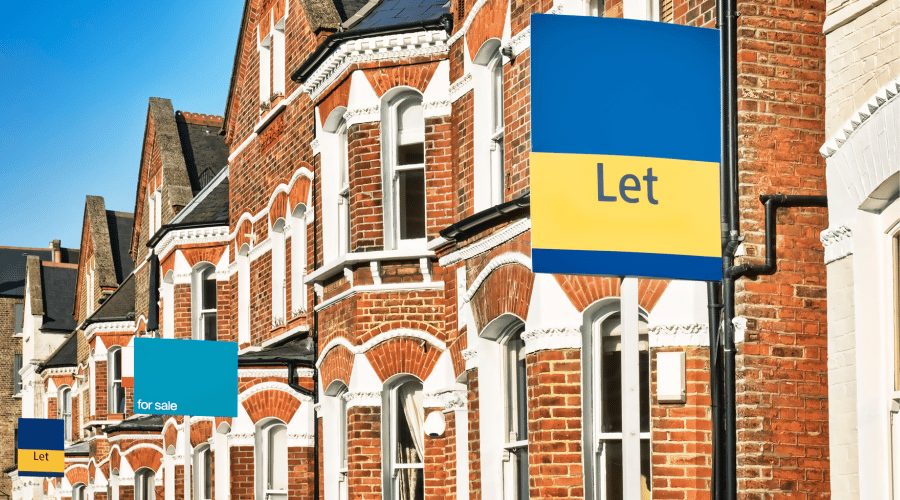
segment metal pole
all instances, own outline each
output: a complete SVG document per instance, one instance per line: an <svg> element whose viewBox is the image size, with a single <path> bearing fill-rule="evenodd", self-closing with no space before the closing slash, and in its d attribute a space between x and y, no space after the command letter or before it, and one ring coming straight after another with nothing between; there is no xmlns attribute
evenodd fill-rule
<svg viewBox="0 0 900 500"><path fill-rule="evenodd" d="M639 330L638 278L624 277L621 284L621 367L623 472L624 500L641 500L640 418L633 418L639 413L640 403Z"/></svg>

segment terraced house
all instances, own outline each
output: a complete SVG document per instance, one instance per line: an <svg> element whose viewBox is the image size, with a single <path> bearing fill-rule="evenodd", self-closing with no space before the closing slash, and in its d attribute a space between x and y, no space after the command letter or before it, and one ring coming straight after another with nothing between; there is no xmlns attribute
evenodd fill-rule
<svg viewBox="0 0 900 500"><path fill-rule="evenodd" d="M687 1L477 0L263 0L245 2L224 117L175 111L168 99L150 98L133 219L88 198L73 309L77 327L41 369L44 416L65 405L60 387L72 388L72 410L65 478L18 485L14 499L125 500L435 499L620 498L644 498L709 498L714 476L710 386L709 303L704 283L643 279L639 281L640 337L634 352L622 353L621 279L535 274L531 264L530 179L530 13L624 17L715 28L715 3ZM779 236L779 272L738 285L738 478L742 498L824 498L830 494L825 273L819 233L827 223L821 209L791 209L780 216L792 225ZM743 1L739 23L740 195L744 263L764 255L762 193L824 194L825 162L817 151L824 141L823 3L809 0ZM237 342L238 346L238 417L136 415L122 355L137 336ZM639 360L639 405L622 404L622 359ZM640 448L640 486L623 484L622 457L625 442ZM561 77L558 105L579 106ZM641 423L637 436L622 432L625 421Z"/></svg>

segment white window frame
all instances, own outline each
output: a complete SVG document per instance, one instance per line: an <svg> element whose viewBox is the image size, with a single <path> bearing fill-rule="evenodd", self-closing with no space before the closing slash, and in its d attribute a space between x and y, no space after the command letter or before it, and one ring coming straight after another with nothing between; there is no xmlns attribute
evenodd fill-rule
<svg viewBox="0 0 900 500"><path fill-rule="evenodd" d="M399 418L406 418L401 416L402 409L398 399L398 392L401 387L408 384L416 384L420 393L423 389L422 383L418 378L408 375L402 375L388 381L382 393L382 443L389 443L382 448L382 463L387 465L383 470L383 498L387 500L399 500L399 473L401 469L422 469L423 489L424 491L424 465L425 457L421 457L421 462L404 464L397 463L396 455Z"/></svg>
<svg viewBox="0 0 900 500"><path fill-rule="evenodd" d="M212 476L213 470L211 445L207 444L202 444L194 449L193 471L194 481L193 490L195 500L212 500L212 493L213 489ZM208 491L204 491L207 485L209 486Z"/></svg>
<svg viewBox="0 0 900 500"><path fill-rule="evenodd" d="M256 500L287 500L289 485L289 480L287 459L288 455L287 430L286 424L276 419L269 419L257 425L256 440L254 449L256 469Z"/></svg>
<svg viewBox="0 0 900 500"><path fill-rule="evenodd" d="M491 102L490 117L490 174L491 178L490 197L491 206L502 204L504 200L504 175L505 171L504 162L504 130L503 57L498 50L488 63L487 68L490 81L490 98Z"/></svg>
<svg viewBox="0 0 900 500"><path fill-rule="evenodd" d="M591 442L584 448L591 456L585 472L592 477L592 487L588 494L593 500L607 500L606 489L607 474L606 467L606 454L609 450L605 443L616 441L624 444L624 432L605 432L602 427L603 415L602 385L604 342L604 337L612 337L616 331L622 331L620 309L616 306L613 310L607 309L604 314L598 315L589 323L590 341L584 345L590 370L589 378L591 382L590 393L591 419ZM638 345L638 356L642 351L647 353L648 400L650 397L649 390L651 373L650 369L649 348L646 319L642 316L639 323L640 333ZM640 404L635 408L628 407L622 399L622 419L636 419L640 422L641 412ZM651 443L651 431L638 433L641 443ZM650 476L641 487L646 486L652 492L652 459ZM615 350L621 350L621 340Z"/></svg>
<svg viewBox="0 0 900 500"><path fill-rule="evenodd" d="M337 154L338 162L338 186L337 201L338 205L337 209L338 229L338 256L345 256L350 250L350 195L349 172L349 152L348 129L345 119L341 121L337 128L336 133L338 140L338 150Z"/></svg>
<svg viewBox="0 0 900 500"><path fill-rule="evenodd" d="M286 235L289 228L284 218L279 218L272 227L271 271L272 295L272 323L273 329L277 324L286 325L287 321L286 278Z"/></svg>
<svg viewBox="0 0 900 500"><path fill-rule="evenodd" d="M524 363L525 357L524 343L521 338L524 328L523 324L517 322L510 326L501 346L501 359L499 365L502 369L504 412L504 436L502 448L503 463L503 495L505 500L527 500L529 496L529 461L527 427L527 373L524 381L518 379L517 366L513 365L515 357ZM519 397L520 383L524 383L526 394L525 407L522 409ZM519 419L523 411L526 429L520 429ZM523 470L525 479L522 483Z"/></svg>
<svg viewBox="0 0 900 500"><path fill-rule="evenodd" d="M85 483L80 482L73 485L72 489L72 493L71 500L88 500L86 494L86 487Z"/></svg>
<svg viewBox="0 0 900 500"><path fill-rule="evenodd" d="M307 304L306 286L304 282L307 270L307 244L306 205L300 202L294 209L291 214L290 232L291 236L291 318L306 312ZM247 291L249 303L249 287Z"/></svg>
<svg viewBox="0 0 900 500"><path fill-rule="evenodd" d="M107 408L109 414L123 414L125 402L123 397L122 404L120 408L115 395L118 389L123 391L121 377L122 369L122 350L120 346L112 346L107 353L107 399L108 403ZM117 367L119 371L119 379L115 378L115 374Z"/></svg>
<svg viewBox="0 0 900 500"><path fill-rule="evenodd" d="M216 330L218 329L217 306L218 308L217 285L216 283L216 308L212 309L202 309L203 299L203 282L207 280L217 281L216 268L211 264L205 263L196 266L192 272L192 339L199 340L206 340L208 335L205 329L205 319L207 315L216 315ZM218 337L217 331L212 333L217 341Z"/></svg>
<svg viewBox="0 0 900 500"><path fill-rule="evenodd" d="M382 154L385 166L384 173L383 188L386 200L384 204L385 210L384 218L385 224L385 249L419 249L425 247L427 240L428 221L427 204L427 175L426 162L427 152L426 148L424 108L422 108L423 116L422 125L423 163L399 166L396 151L399 144L399 124L398 109L409 101L418 101L419 106L423 107L423 97L421 93L411 90L401 92L388 100L383 121L382 130L388 132L383 134L382 143ZM418 170L422 170L425 196L424 216L424 237L400 239L400 207L399 176L400 172Z"/></svg>
<svg viewBox="0 0 900 500"><path fill-rule="evenodd" d="M134 500L156 500L155 479L155 472L148 468L143 467L134 473Z"/></svg>
<svg viewBox="0 0 900 500"><path fill-rule="evenodd" d="M21 395L22 385L21 371L23 360L23 353L14 353L13 374L13 395Z"/></svg>
<svg viewBox="0 0 900 500"><path fill-rule="evenodd" d="M14 336L19 337L23 336L24 332L24 303L15 303L14 306Z"/></svg>
<svg viewBox="0 0 900 500"><path fill-rule="evenodd" d="M163 306L164 310L163 315L162 332L164 338L174 338L175 313L174 294L174 272L170 270L162 280L162 290Z"/></svg>
<svg viewBox="0 0 900 500"><path fill-rule="evenodd" d="M258 40L259 64L260 73L259 76L259 97L260 103L268 103L270 99L272 90L270 69L273 41L273 35L274 29L270 29L269 34L265 37ZM271 22L271 15L267 12L261 22ZM259 31L257 32L259 38Z"/></svg>
<svg viewBox="0 0 900 500"><path fill-rule="evenodd" d="M475 213L504 202L505 193L504 126L503 77L504 58L500 51L501 41L492 37L482 44L473 60L472 74L475 87L473 120L474 130L473 139L473 205Z"/></svg>
<svg viewBox="0 0 900 500"><path fill-rule="evenodd" d="M86 311L86 316L88 316L94 312L95 304L95 269L93 256L91 256L87 264L87 270L85 271L86 285L86 296L87 300Z"/></svg>
<svg viewBox="0 0 900 500"><path fill-rule="evenodd" d="M272 37L272 95L284 95L285 87L285 28L286 16L274 23L271 33Z"/></svg>
<svg viewBox="0 0 900 500"><path fill-rule="evenodd" d="M64 431L65 441L69 442L73 440L72 431L72 391L70 386L65 385L58 388L57 407L58 418L64 421Z"/></svg>
<svg viewBox="0 0 900 500"><path fill-rule="evenodd" d="M248 344L250 340L250 270L249 245L244 244L238 252L237 258L238 266L238 338L239 344Z"/></svg>

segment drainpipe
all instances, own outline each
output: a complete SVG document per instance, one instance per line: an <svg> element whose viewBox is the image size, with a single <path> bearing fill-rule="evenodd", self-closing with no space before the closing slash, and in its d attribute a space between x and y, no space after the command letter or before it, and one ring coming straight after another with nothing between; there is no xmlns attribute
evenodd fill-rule
<svg viewBox="0 0 900 500"><path fill-rule="evenodd" d="M314 323L312 333L314 362L313 360L313 399L314 405L319 403L319 372L318 367L315 361L318 359L318 331L319 315L316 309L317 303L317 294L313 286L313 317ZM314 500L320 500L320 493L319 489L320 477L318 416L314 413L313 418L314 428L314 475L313 496ZM315 175L312 184L312 203L314 212L313 217L314 221L313 242L314 270L319 269L318 252L318 236L319 218L314 211L318 208L316 204L317 185Z"/></svg>

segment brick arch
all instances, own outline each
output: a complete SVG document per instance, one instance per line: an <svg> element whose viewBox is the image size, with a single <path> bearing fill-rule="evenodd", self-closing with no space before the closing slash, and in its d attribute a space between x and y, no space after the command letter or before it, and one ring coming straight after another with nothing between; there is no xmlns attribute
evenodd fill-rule
<svg viewBox="0 0 900 500"><path fill-rule="evenodd" d="M131 451L125 456L133 471L137 471L140 467L146 467L155 471L159 470L162 458L162 453L158 450L154 448L138 448Z"/></svg>
<svg viewBox="0 0 900 500"><path fill-rule="evenodd" d="M208 262L214 266L217 266L225 250L226 246L217 246L213 247L195 248L180 250L191 268L202 262Z"/></svg>
<svg viewBox="0 0 900 500"><path fill-rule="evenodd" d="M196 422L191 423L190 430L190 439L192 447L196 447L201 444L207 443L212 436L213 429L212 428L212 422L207 420Z"/></svg>
<svg viewBox="0 0 900 500"><path fill-rule="evenodd" d="M449 346L448 350L450 354L455 376L458 377L465 371L465 361L462 357L462 351L467 349L467 339L465 326L463 327L458 338Z"/></svg>
<svg viewBox="0 0 900 500"><path fill-rule="evenodd" d="M295 181L289 194L288 201L288 208L292 211L298 204L302 203L307 206L309 205L309 196L311 185L310 179L304 175L300 175ZM308 170L312 171L309 167Z"/></svg>
<svg viewBox="0 0 900 500"><path fill-rule="evenodd" d="M489 0L477 13L466 35L466 41L468 48L470 57L473 61L478 51L486 41L492 38L502 39L503 30L506 18L508 4L508 0Z"/></svg>
<svg viewBox="0 0 900 500"><path fill-rule="evenodd" d="M288 193L281 191L273 196L272 202L269 211L269 228L274 227L275 222L280 218L284 218L287 212L288 198Z"/></svg>
<svg viewBox="0 0 900 500"><path fill-rule="evenodd" d="M272 417L278 418L287 424L299 408L301 403L298 399L286 392L278 390L270 389L261 391L249 397L241 403L254 425L263 418Z"/></svg>
<svg viewBox="0 0 900 500"><path fill-rule="evenodd" d="M377 335L399 329L405 329L421 331L429 334L440 340L444 337L444 334L432 324L416 321L402 320L398 320L380 324L359 337L359 341L365 342L377 336Z"/></svg>
<svg viewBox="0 0 900 500"><path fill-rule="evenodd" d="M111 470L110 463L108 460L106 463L98 467L103 474L108 481L111 477L110 470Z"/></svg>
<svg viewBox="0 0 900 500"><path fill-rule="evenodd" d="M535 276L529 268L519 263L510 263L499 267L492 271L479 287L470 301L473 313L479 332L493 320L502 314L509 313L516 315L524 321L527 317Z"/></svg>
<svg viewBox="0 0 900 500"><path fill-rule="evenodd" d="M608 297L620 297L620 278L570 275L562 275L556 274L554 277L570 301L579 312L583 312L587 307L598 300ZM638 285L639 305L650 313L669 284L669 280L659 279L640 279Z"/></svg>
<svg viewBox="0 0 900 500"><path fill-rule="evenodd" d="M170 252L165 259L160 262L160 276L164 278L170 271L174 272L175 263L176 257L175 259L176 252Z"/></svg>
<svg viewBox="0 0 900 500"><path fill-rule="evenodd" d="M218 430L223 422L225 423L229 426L229 430L232 426L232 417L215 417L215 428L218 432Z"/></svg>
<svg viewBox="0 0 900 500"><path fill-rule="evenodd" d="M423 94L438 66L439 62L430 62L426 63L369 69L363 70L363 72L369 81L378 96L382 97L386 92L392 88L400 86L406 86L414 88L423 93Z"/></svg>
<svg viewBox="0 0 900 500"><path fill-rule="evenodd" d="M249 219L244 219L238 226L236 229L236 234L234 239L235 243L235 255L237 255L241 247L245 244L251 247L253 246L248 235L254 234L252 223Z"/></svg>
<svg viewBox="0 0 900 500"><path fill-rule="evenodd" d="M173 423L165 429L163 436L163 450L167 451L169 446L177 447L177 431L176 427Z"/></svg>
<svg viewBox="0 0 900 500"><path fill-rule="evenodd" d="M66 478L69 482L69 484L74 486L77 483L83 483L88 486L89 482L89 472L87 467L83 465L76 465L71 468L64 473Z"/></svg>
<svg viewBox="0 0 900 500"><path fill-rule="evenodd" d="M96 476L96 464L92 461L91 461L88 466L88 477L93 480Z"/></svg>
<svg viewBox="0 0 900 500"><path fill-rule="evenodd" d="M113 448L110 453L109 464L112 470L116 470L120 469L121 454L119 448Z"/></svg>
<svg viewBox="0 0 900 500"><path fill-rule="evenodd" d="M338 380L344 383L348 387L352 371L354 356L352 352L346 347L342 345L337 345L328 352L324 358L320 366L320 371L323 388L327 389L333 381Z"/></svg>
<svg viewBox="0 0 900 500"><path fill-rule="evenodd" d="M432 371L443 351L437 349L430 344L426 343L425 348L421 347L422 340L409 337L400 337L390 339L377 345L368 351L365 355L382 382L394 375L402 373L412 374L424 381Z"/></svg>
<svg viewBox="0 0 900 500"><path fill-rule="evenodd" d="M328 96L321 100L318 105L321 124L323 126L334 109L338 107L347 107L349 102L349 98L351 78L347 77L336 88L335 86Z"/></svg>

